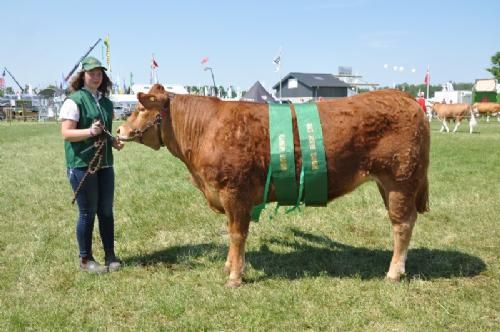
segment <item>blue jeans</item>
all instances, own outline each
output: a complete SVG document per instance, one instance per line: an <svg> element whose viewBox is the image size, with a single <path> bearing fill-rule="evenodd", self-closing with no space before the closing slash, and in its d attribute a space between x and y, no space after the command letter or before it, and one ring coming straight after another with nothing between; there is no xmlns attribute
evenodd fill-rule
<svg viewBox="0 0 500 332"><path fill-rule="evenodd" d="M76 235L79 247L79 253L80 257L92 257L92 236L94 225L95 216L98 216L100 235L106 258L114 256L114 219L113 212L114 190L114 172L113 167L99 169L96 173L88 175L77 196L76 200L79 210L79 215L77 220ZM84 168L67 168L67 174L74 192L76 190L87 170L85 166Z"/></svg>

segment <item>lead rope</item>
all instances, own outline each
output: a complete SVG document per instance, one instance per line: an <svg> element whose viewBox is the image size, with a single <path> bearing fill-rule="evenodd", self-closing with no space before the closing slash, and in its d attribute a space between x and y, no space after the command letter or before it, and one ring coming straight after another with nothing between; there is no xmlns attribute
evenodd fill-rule
<svg viewBox="0 0 500 332"><path fill-rule="evenodd" d="M73 206L78 194L82 187L86 179L89 174L95 174L100 168L102 162L103 154L103 148L105 144L105 140L101 135L93 145L97 148L93 158L90 162L87 170L74 193L74 196L71 203Z"/></svg>

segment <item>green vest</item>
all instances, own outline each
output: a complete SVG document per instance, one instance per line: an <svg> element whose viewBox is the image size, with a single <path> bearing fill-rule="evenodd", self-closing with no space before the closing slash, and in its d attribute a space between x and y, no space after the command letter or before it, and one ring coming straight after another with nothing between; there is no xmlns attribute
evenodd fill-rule
<svg viewBox="0 0 500 332"><path fill-rule="evenodd" d="M111 132L112 130L113 106L112 102L107 98L103 97L99 100L99 107L90 92L84 89L81 89L71 94L68 98L74 101L77 105L80 113L80 117L76 129L82 129L89 128L96 118L100 119L105 125L106 129ZM65 154L66 158L66 164L68 168L87 167L94 156L96 150L93 145L96 139L94 136L78 142L64 141ZM104 149L101 167L109 166L113 166L112 143L111 138L105 134L106 143Z"/></svg>

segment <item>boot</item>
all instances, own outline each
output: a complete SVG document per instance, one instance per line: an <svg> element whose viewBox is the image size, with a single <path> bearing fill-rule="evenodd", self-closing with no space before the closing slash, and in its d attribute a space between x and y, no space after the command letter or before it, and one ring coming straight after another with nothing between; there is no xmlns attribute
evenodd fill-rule
<svg viewBox="0 0 500 332"><path fill-rule="evenodd" d="M105 257L105 265L110 273L118 270L122 267L122 262L115 254L108 256Z"/></svg>
<svg viewBox="0 0 500 332"><path fill-rule="evenodd" d="M103 273L107 272L107 268L106 267L99 264L92 256L87 256L89 257L80 257L80 270L84 272L93 273Z"/></svg>

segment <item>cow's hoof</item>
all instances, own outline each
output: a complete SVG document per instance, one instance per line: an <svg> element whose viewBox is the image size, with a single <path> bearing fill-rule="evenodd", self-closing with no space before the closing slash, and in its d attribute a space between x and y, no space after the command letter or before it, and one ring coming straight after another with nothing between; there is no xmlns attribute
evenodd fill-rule
<svg viewBox="0 0 500 332"><path fill-rule="evenodd" d="M226 287L231 288L237 288L241 286L242 282L242 280L240 279L233 280L231 279L226 283Z"/></svg>
<svg viewBox="0 0 500 332"><path fill-rule="evenodd" d="M398 282L400 281L400 277L399 273L398 275L391 276L389 273L387 274L385 279L388 281L393 282Z"/></svg>

